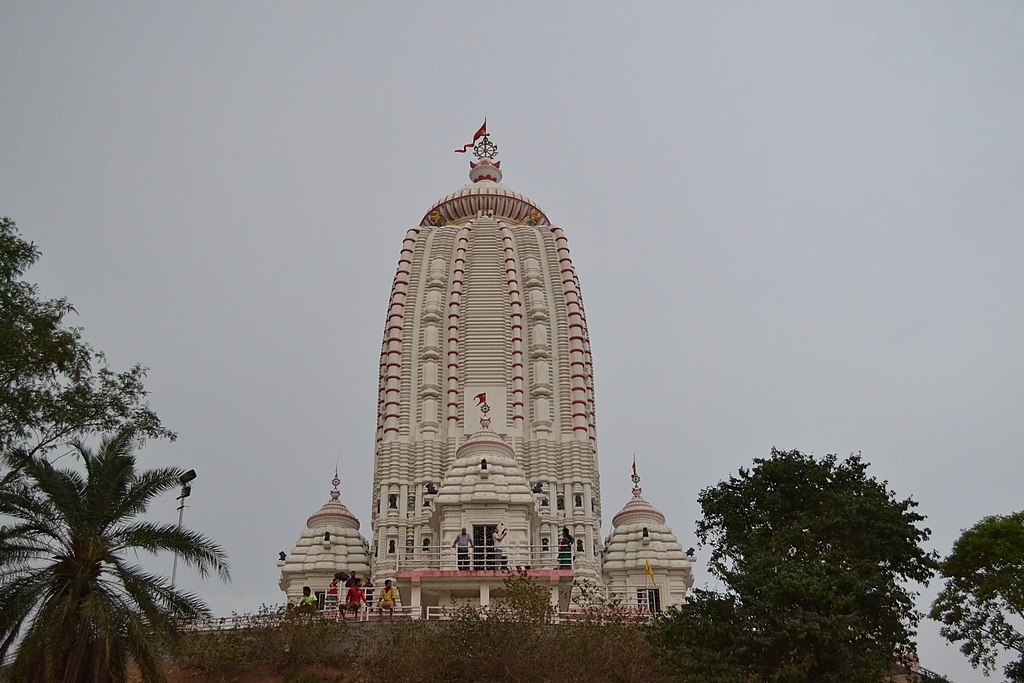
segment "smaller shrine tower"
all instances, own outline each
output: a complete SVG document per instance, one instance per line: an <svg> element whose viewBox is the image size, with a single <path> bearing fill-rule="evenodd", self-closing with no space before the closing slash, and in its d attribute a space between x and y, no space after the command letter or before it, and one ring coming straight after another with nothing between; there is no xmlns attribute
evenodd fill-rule
<svg viewBox="0 0 1024 683"><path fill-rule="evenodd" d="M605 584L609 593L620 597L626 605L657 612L665 608L683 604L688 590L693 584L692 568L695 562L692 550L684 553L676 537L666 523L665 516L643 498L634 458L632 477L632 499L613 517L611 533L606 541L603 568Z"/></svg>
<svg viewBox="0 0 1024 683"><path fill-rule="evenodd" d="M359 533L360 523L340 500L339 481L337 469L331 482L330 499L317 511L307 519L306 526L290 554L283 557L278 563L281 573L279 585L286 595L286 601L295 605L302 595L303 586L310 586L318 596L326 591L336 572L340 571L365 577L369 576L370 568L368 543Z"/></svg>

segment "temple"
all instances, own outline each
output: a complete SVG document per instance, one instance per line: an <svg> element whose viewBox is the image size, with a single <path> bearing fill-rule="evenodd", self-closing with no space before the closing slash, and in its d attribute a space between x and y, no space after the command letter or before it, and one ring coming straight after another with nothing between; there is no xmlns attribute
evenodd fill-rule
<svg viewBox="0 0 1024 683"><path fill-rule="evenodd" d="M391 578L398 587L402 606L413 616L428 617L458 603L485 606L500 598L506 572L523 571L549 587L559 613L573 610L574 587L587 582L637 609L654 611L683 602L692 581L693 558L684 553L661 513L642 498L634 463L633 496L613 519L611 534L602 540L593 367L582 296L565 235L535 202L503 185L500 161L484 125L474 137L468 184L435 202L404 238L390 296L381 351L371 519L372 544L358 536L359 523L339 501L336 481L329 502L310 518L292 554L281 558L281 586L290 600L305 584L322 593L335 570L370 572L376 586ZM465 528L472 545L460 559L456 539Z"/></svg>

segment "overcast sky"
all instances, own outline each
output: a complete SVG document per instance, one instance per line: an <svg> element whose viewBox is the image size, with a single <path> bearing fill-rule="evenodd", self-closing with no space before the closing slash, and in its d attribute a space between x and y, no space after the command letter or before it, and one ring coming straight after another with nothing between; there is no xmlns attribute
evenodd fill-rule
<svg viewBox="0 0 1024 683"><path fill-rule="evenodd" d="M532 198L567 235L584 294L594 359L605 525L627 500L634 452L647 498L664 512L684 547L693 545L698 493L775 448L844 456L858 451L901 497L915 497L935 534L929 545L945 555L959 532L984 516L1020 511L1024 425L1024 5L1018 2L596 3L49 3L0 3L0 207L44 253L29 275L49 296L69 296L87 337L119 369L139 361L148 367L152 404L179 440L151 444L141 453L144 466L171 464L198 471L185 522L225 544L235 579L226 586L181 572L179 583L204 595L218 615L280 601L276 552L291 549L309 515L327 500L336 461L342 469L342 499L368 528L380 344L390 287L404 234L435 200L466 183L467 158L451 151L468 141L486 114L508 186ZM983 680L928 622L921 628L921 661L957 681ZM156 519L174 521L176 502L169 496L151 510Z"/></svg>

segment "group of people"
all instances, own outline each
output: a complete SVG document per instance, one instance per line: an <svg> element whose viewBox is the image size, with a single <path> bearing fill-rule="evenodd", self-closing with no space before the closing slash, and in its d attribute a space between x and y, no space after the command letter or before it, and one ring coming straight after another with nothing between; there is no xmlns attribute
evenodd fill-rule
<svg viewBox="0 0 1024 683"><path fill-rule="evenodd" d="M492 568L508 568L508 555L505 550L504 543L508 530L504 525L494 527L491 536L490 556L488 566ZM453 541L452 545L457 551L457 566L460 571L470 570L470 549L474 547L472 536L468 533L466 527L462 527L460 532ZM561 535L559 539L557 561L559 568L571 567L574 547L575 539L570 533L568 527L563 527Z"/></svg>
<svg viewBox="0 0 1024 683"><path fill-rule="evenodd" d="M509 530L503 527L494 527L491 537L490 555L487 563L490 568L508 568L508 557L504 547L504 541ZM474 547L471 535L467 533L467 529L463 527L452 543L452 547L457 549L457 566L460 571L470 570L470 549Z"/></svg>
<svg viewBox="0 0 1024 683"><path fill-rule="evenodd" d="M350 611L357 617L360 610L368 607L365 589L374 587L368 578L365 582L355 574L349 575L339 571L331 582L326 595L325 606L328 610L336 607L341 619L346 619L346 613ZM508 568L508 555L503 544L509 531L503 524L492 529L488 568ZM470 549L474 547L473 539L463 526L451 545L457 549L457 566L460 571L470 570ZM385 610L392 617L397 604L397 591L389 578L376 596L376 608L382 615ZM567 527L563 527L558 545L557 568L571 567L575 541ZM317 611L318 600L309 586L304 586L302 595L297 606L300 611ZM346 589L344 604L339 604L339 584L342 580Z"/></svg>
<svg viewBox="0 0 1024 683"><path fill-rule="evenodd" d="M342 620L346 620L346 613L351 611L357 619L360 610L368 607L366 588L374 588L369 578L365 582L355 574L349 576L339 571L330 584L326 595L325 604L326 609L337 608L338 614ZM383 588L376 594L376 608L382 615L386 610L391 618L397 605L398 595L391 579L387 579ZM305 611L316 611L318 604L317 596L313 594L309 586L303 586L303 596L299 600L298 609ZM339 583L343 580L346 590L344 603L339 605Z"/></svg>

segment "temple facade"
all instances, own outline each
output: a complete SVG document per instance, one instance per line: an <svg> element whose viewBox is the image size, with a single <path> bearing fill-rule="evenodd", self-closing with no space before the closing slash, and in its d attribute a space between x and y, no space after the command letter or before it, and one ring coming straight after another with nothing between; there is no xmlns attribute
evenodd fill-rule
<svg viewBox="0 0 1024 683"><path fill-rule="evenodd" d="M504 186L496 149L484 127L475 135L468 184L435 202L405 235L391 292L381 349L371 518L372 540L366 553L375 586L390 578L398 586L402 603L421 616L457 602L486 605L500 594L505 571L526 572L552 587L552 599L562 612L571 608L573 582L588 582L624 595L627 603L660 608L682 602L692 581L692 559L684 555L661 514L640 497L639 488L616 518L606 544L601 537L602 498L598 470L593 364L579 280L571 260L566 236L532 200ZM464 528L470 539L460 559L456 540Z"/></svg>

